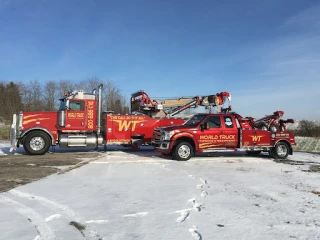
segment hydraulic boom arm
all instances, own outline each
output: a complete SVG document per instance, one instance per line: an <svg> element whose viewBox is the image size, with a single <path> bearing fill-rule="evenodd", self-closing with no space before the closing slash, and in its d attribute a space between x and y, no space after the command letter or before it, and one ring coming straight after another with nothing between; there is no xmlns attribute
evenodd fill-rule
<svg viewBox="0 0 320 240"><path fill-rule="evenodd" d="M227 98L230 104L231 100L231 94L227 92L221 92L214 95L202 96L197 96L189 98L183 98L160 100L152 100L146 92L142 90L132 94L131 99L131 112L139 112L154 116L161 114L167 116L171 117L189 108L195 108L199 106L211 107L222 106L226 101Z"/></svg>

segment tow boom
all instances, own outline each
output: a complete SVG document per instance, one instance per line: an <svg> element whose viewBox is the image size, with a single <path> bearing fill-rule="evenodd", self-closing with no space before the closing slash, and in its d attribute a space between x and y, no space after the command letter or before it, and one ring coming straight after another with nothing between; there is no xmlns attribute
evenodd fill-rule
<svg viewBox="0 0 320 240"><path fill-rule="evenodd" d="M139 112L153 116L164 116L171 117L189 108L195 108L199 106L212 107L216 107L224 105L226 102L227 98L230 106L231 98L231 94L228 92L221 92L214 95L201 96L197 96L189 98L185 98L183 97L174 99L156 100L152 100L149 96L144 90L141 90L136 92L131 95L131 112Z"/></svg>

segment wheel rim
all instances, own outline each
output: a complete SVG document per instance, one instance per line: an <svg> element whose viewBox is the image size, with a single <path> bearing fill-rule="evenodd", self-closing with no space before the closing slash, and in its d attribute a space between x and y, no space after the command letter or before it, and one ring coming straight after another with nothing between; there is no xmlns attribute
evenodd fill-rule
<svg viewBox="0 0 320 240"><path fill-rule="evenodd" d="M39 151L43 149L45 145L45 142L43 138L39 137L34 137L30 140L30 144L29 144L31 149L34 151Z"/></svg>
<svg viewBox="0 0 320 240"><path fill-rule="evenodd" d="M188 158L190 155L191 151L189 147L185 145L182 145L178 150L178 155L182 158Z"/></svg>
<svg viewBox="0 0 320 240"><path fill-rule="evenodd" d="M277 147L277 152L278 156L282 157L286 156L286 155L288 151L287 147L284 145L282 144Z"/></svg>

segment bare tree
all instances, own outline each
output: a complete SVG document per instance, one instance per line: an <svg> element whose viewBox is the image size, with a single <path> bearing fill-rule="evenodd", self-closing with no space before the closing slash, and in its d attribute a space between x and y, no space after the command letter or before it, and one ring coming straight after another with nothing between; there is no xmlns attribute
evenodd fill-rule
<svg viewBox="0 0 320 240"><path fill-rule="evenodd" d="M60 81L59 79L57 86L58 84L58 89L57 93L58 91L58 96L60 97L64 96L67 92L71 91L76 90L75 85L70 79L61 79Z"/></svg>
<svg viewBox="0 0 320 240"><path fill-rule="evenodd" d="M44 110L47 111L55 111L57 107L58 103L58 99L57 101L58 96L58 92L57 83L54 81L48 81L50 82L46 82L44 86L44 97L43 95L44 103Z"/></svg>
<svg viewBox="0 0 320 240"><path fill-rule="evenodd" d="M83 80L76 84L75 87L78 90L84 90L86 92L92 92L92 90L98 87L102 82L99 78L93 77L94 78L89 78L85 80Z"/></svg>
<svg viewBox="0 0 320 240"><path fill-rule="evenodd" d="M104 88L104 93L105 97L104 106L105 106L107 110L114 111L114 113L124 113L127 106L127 101L125 97L121 94L121 91L116 85L113 81L107 80L109 81L105 81Z"/></svg>
<svg viewBox="0 0 320 240"><path fill-rule="evenodd" d="M305 120L301 120L299 123L299 129L296 133L297 135L309 137L319 137L320 135L320 126L315 123L316 122Z"/></svg>

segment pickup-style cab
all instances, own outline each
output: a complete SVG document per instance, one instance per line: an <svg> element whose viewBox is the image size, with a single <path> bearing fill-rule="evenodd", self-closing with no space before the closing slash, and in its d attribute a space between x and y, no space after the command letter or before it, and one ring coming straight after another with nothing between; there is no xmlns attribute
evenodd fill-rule
<svg viewBox="0 0 320 240"><path fill-rule="evenodd" d="M294 134L283 131L274 132L253 128L249 123L247 119L235 113L228 113L210 114L204 113L202 114L196 114L189 119L184 124L175 126L156 128L153 133L152 145L154 146L156 151L160 152L164 155L172 155L174 159L181 160L187 160L194 156L195 152L201 152L211 150L237 150L246 151L251 155L257 155L266 150L273 158L284 159L290 154L292 154L292 145L295 145Z"/></svg>

